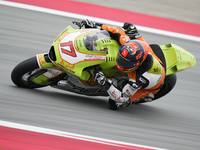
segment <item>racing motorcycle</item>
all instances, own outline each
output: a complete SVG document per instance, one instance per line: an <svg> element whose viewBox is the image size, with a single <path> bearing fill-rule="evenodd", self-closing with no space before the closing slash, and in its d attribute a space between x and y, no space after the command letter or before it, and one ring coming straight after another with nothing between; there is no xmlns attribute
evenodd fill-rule
<svg viewBox="0 0 200 150"><path fill-rule="evenodd" d="M39 88L47 86L85 95L92 96L108 96L106 89L101 85L97 84L94 80L94 71L100 71L108 78L112 80L115 85L119 87L123 85L123 82L128 80L127 73L120 72L116 66L116 59L120 45L116 41L112 39L107 31L96 29L81 29L79 22L72 22L79 26L79 29L74 29L70 26L69 26L57 36L50 48L48 53L39 54L20 63L12 70L11 77L13 83L19 87L28 88ZM171 44L162 45L152 44L150 45L154 52L162 61L166 72L166 77L163 85L160 91L155 96L153 100L155 100L167 94L172 90L176 83L176 73L191 67L195 65L196 63L195 57L189 52L177 45L170 43ZM144 100L140 99L133 103L144 103Z"/></svg>

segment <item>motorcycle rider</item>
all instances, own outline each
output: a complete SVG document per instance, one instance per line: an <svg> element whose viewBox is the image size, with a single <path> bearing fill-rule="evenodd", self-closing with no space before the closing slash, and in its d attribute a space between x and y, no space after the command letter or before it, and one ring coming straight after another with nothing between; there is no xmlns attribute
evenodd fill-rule
<svg viewBox="0 0 200 150"><path fill-rule="evenodd" d="M154 96L161 88L165 78L165 70L160 59L157 57L149 45L146 41L138 32L135 26L132 24L125 22L122 28L114 26L106 25L92 22L86 19L81 22L81 26L85 25L85 28L97 28L108 31L111 37L117 41L121 46L118 53L116 64L119 70L128 73L128 80L125 84L122 89L121 89L109 79L106 78L103 73L99 71L94 73L94 78L96 82L106 87L106 89L110 97L109 102L111 109L117 109L121 107L125 107L130 105L132 103L139 100L150 101L154 98Z"/></svg>

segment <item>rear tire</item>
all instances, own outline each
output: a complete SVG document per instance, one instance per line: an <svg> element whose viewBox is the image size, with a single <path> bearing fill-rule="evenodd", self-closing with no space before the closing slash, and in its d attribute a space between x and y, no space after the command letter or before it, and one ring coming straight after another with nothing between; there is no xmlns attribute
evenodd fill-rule
<svg viewBox="0 0 200 150"><path fill-rule="evenodd" d="M154 97L153 101L159 98L164 96L170 92L174 87L176 83L177 79L177 78L176 74L172 74L165 77L165 79L164 84L158 93L155 94ZM141 100L139 100L135 102L134 103L134 104L145 103L148 101L144 101L142 98Z"/></svg>
<svg viewBox="0 0 200 150"><path fill-rule="evenodd" d="M177 79L177 78L176 74L172 74L167 76L166 75L163 87L161 88L159 92L155 94L155 96L153 100L155 100L166 95L167 94L173 89L176 83Z"/></svg>
<svg viewBox="0 0 200 150"><path fill-rule="evenodd" d="M30 58L18 64L13 70L11 74L11 78L14 84L18 86L18 87L29 88L38 88L47 86L49 85L46 85L36 84L30 81L26 81L22 78L26 73L30 72L30 73L36 69L39 69L39 65L38 65L36 57L31 57L33 58Z"/></svg>

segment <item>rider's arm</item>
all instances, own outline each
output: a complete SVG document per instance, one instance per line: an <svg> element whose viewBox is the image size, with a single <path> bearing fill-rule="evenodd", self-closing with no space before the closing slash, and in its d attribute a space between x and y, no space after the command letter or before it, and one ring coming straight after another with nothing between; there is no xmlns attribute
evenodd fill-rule
<svg viewBox="0 0 200 150"><path fill-rule="evenodd" d="M102 85L106 88L107 92L112 100L114 100L119 107L123 107L127 106L131 104L131 102L129 98L134 95L136 91L142 87L136 83L134 80L130 79L122 89L123 90L121 90L114 85L112 81L106 78L101 72L97 72L95 75L95 81L100 84Z"/></svg>
<svg viewBox="0 0 200 150"><path fill-rule="evenodd" d="M132 97L137 91L137 90L141 88L141 86L137 84L136 83L135 81L131 80L129 80L127 84L121 89L123 90L120 90L112 84L111 85L109 89L107 91L110 97L118 103L126 103L126 101L128 101L130 97Z"/></svg>
<svg viewBox="0 0 200 150"><path fill-rule="evenodd" d="M105 25L100 23L95 23L86 19L81 22L85 27L86 28L99 28L99 29L108 31L111 37L117 41L120 45L122 45L126 42L132 39L142 40L142 41L146 42L144 38L139 34L135 26L132 24L125 22L122 28L120 28L116 26Z"/></svg>
<svg viewBox="0 0 200 150"><path fill-rule="evenodd" d="M125 22L122 28L120 28L116 26L105 25L101 25L101 29L104 30L108 31L109 32L111 37L117 41L118 41L119 44L122 45L126 42L133 39L138 40L144 41L144 42L148 44L147 42L137 30L135 26L132 24Z"/></svg>
<svg viewBox="0 0 200 150"><path fill-rule="evenodd" d="M111 37L115 40L121 45L122 45L126 42L130 40L130 39L126 34L123 29L120 28L116 26L104 25L102 25L101 29L104 30L108 31Z"/></svg>

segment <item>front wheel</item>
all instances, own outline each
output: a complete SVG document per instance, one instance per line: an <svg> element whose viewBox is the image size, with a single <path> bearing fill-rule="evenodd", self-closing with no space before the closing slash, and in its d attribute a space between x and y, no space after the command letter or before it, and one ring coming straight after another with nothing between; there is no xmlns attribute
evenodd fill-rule
<svg viewBox="0 0 200 150"><path fill-rule="evenodd" d="M43 69L39 68L36 57L32 57L22 62L16 66L13 70L11 74L11 78L14 84L18 86L18 87L29 88L38 88L48 86L48 84L37 84L33 82L32 81L33 76L37 76L42 75L45 71L46 73L46 69Z"/></svg>

